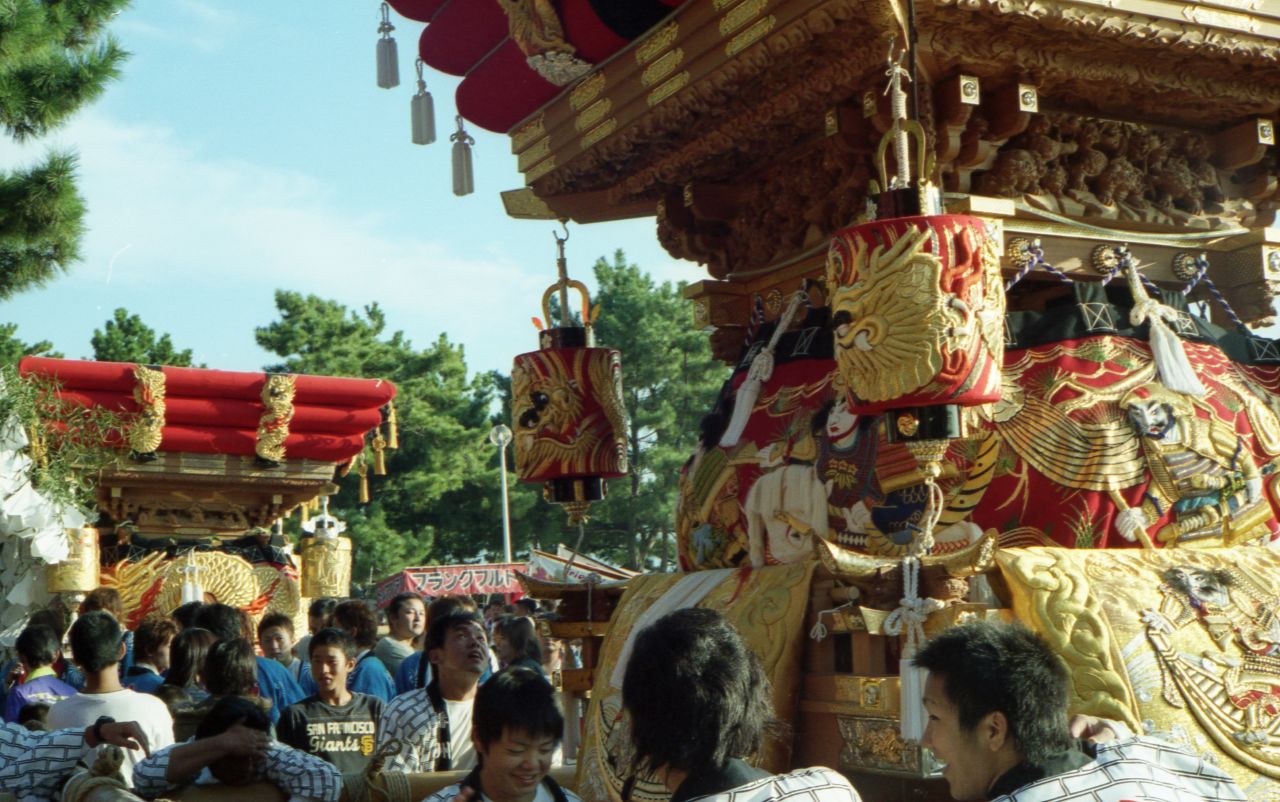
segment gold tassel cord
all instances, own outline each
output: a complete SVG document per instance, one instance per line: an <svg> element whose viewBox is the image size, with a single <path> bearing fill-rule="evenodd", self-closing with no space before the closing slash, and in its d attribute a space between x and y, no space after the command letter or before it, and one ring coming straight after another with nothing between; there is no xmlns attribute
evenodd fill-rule
<svg viewBox="0 0 1280 802"><path fill-rule="evenodd" d="M370 501L370 494L368 476L368 463L362 458L357 465L357 472L360 479L359 496L359 503L366 504Z"/></svg>
<svg viewBox="0 0 1280 802"><path fill-rule="evenodd" d="M394 450L399 449L398 428L398 421L397 414L394 402L389 402L387 406L386 424L387 430L387 448Z"/></svg>
<svg viewBox="0 0 1280 802"><path fill-rule="evenodd" d="M373 439L371 443L371 448L373 456L373 471L375 475L383 476L387 473L385 452L387 445L386 439L379 433Z"/></svg>

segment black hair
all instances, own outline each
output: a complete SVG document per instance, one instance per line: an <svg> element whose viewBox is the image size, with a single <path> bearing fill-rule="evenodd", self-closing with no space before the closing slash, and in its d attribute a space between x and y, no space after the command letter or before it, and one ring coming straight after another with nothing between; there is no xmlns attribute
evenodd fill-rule
<svg viewBox="0 0 1280 802"><path fill-rule="evenodd" d="M213 696L239 695L254 695L257 681L257 668L256 655L248 639L236 638L217 642L209 650L203 674L206 688Z"/></svg>
<svg viewBox="0 0 1280 802"><path fill-rule="evenodd" d="M266 630L275 627L283 628L287 631L292 639L295 632L293 621L289 616L282 613L273 613L264 617L259 623L257 627L257 634L260 641Z"/></svg>
<svg viewBox="0 0 1280 802"><path fill-rule="evenodd" d="M217 701L196 727L195 738L199 740L222 734L235 725L239 724L258 731L269 732L271 727L270 719L261 707L252 700L237 696L228 696Z"/></svg>
<svg viewBox="0 0 1280 802"><path fill-rule="evenodd" d="M1050 754L1068 748L1071 742L1068 726L1068 674L1066 668L1044 640L1021 625L978 620L952 627L934 636L913 660L914 664L942 678L942 687L949 701L956 706L960 728L971 732L986 715L998 711L1004 715L1016 749L1025 762L1040 766Z"/></svg>
<svg viewBox="0 0 1280 802"><path fill-rule="evenodd" d="M528 610L528 614L531 616L536 615L539 610L539 605L536 599L526 596L513 602L512 606L514 607L521 606Z"/></svg>
<svg viewBox="0 0 1280 802"><path fill-rule="evenodd" d="M443 596L433 600L427 607L427 626L429 630L433 622L441 618L461 612L478 612L475 602L468 597L456 596Z"/></svg>
<svg viewBox="0 0 1280 802"><path fill-rule="evenodd" d="M540 664L542 660L542 654L539 637L533 621L526 617L518 616L504 616L496 620L494 628L495 637L500 635L509 643L515 654L511 662L523 659L528 659Z"/></svg>
<svg viewBox="0 0 1280 802"><path fill-rule="evenodd" d="M327 627L320 630L313 635L308 645L308 659L318 646L336 646L340 648L348 659L352 659L356 656L358 649L354 641L347 632L336 627Z"/></svg>
<svg viewBox="0 0 1280 802"><path fill-rule="evenodd" d="M23 705L20 709L14 723L22 726L31 731L47 731L49 707L48 703L32 702Z"/></svg>
<svg viewBox="0 0 1280 802"><path fill-rule="evenodd" d="M480 686L476 693L472 716L472 731L479 744L486 747L502 738L503 730L524 732L532 737L549 736L559 743L563 735L564 718L557 704L553 687L538 671L528 667L514 666L500 671Z"/></svg>
<svg viewBox="0 0 1280 802"><path fill-rule="evenodd" d="M29 669L53 664L60 646L60 641L56 633L51 627L43 625L29 625L22 631L17 639L15 647L19 656Z"/></svg>
<svg viewBox="0 0 1280 802"><path fill-rule="evenodd" d="M135 659L144 662L149 662L166 642L174 638L178 633L178 626L169 618L156 617L145 620L136 630L134 648Z"/></svg>
<svg viewBox="0 0 1280 802"><path fill-rule="evenodd" d="M111 665L119 663L120 657L120 648L123 631L115 617L103 610L95 610L80 616L71 627L69 638L75 661L86 674L96 673Z"/></svg>
<svg viewBox="0 0 1280 802"><path fill-rule="evenodd" d="M376 645L378 638L377 634L378 624L377 616L370 604L362 600L351 599L338 604L333 611L331 625L349 631L358 647L365 649L371 649Z"/></svg>
<svg viewBox="0 0 1280 802"><path fill-rule="evenodd" d="M204 669L209 649L216 642L216 636L207 630L195 627L183 630L175 637L170 649L170 666L164 684L183 688L195 686Z"/></svg>
<svg viewBox="0 0 1280 802"><path fill-rule="evenodd" d="M226 604L216 603L202 605L195 617L195 626L212 632L219 641L238 639L244 637L243 623L239 610Z"/></svg>
<svg viewBox="0 0 1280 802"><path fill-rule="evenodd" d="M118 619L123 615L123 607L120 595L117 589L100 587L88 593L79 606L79 614L82 615L88 612L99 611L107 611Z"/></svg>
<svg viewBox="0 0 1280 802"><path fill-rule="evenodd" d="M453 612L432 620L429 627L424 647L426 651L443 647L448 634L455 627L474 624L484 631L484 623L482 617L474 610L460 609Z"/></svg>
<svg viewBox="0 0 1280 802"><path fill-rule="evenodd" d="M333 598L320 598L314 600L309 606L307 615L311 618L317 618L322 617L327 619L332 616L334 608L338 605L338 601Z"/></svg>
<svg viewBox="0 0 1280 802"><path fill-rule="evenodd" d="M664 767L696 773L720 769L732 758L744 757L760 751L765 729L774 723L770 683L759 661L726 618L712 609L686 608L664 616L637 634L624 674L622 701L632 720L632 735L638 773Z"/></svg>
<svg viewBox="0 0 1280 802"><path fill-rule="evenodd" d="M387 608L387 614L389 618L399 615L402 607L411 601L416 600L423 603L425 608L425 603L419 594L411 592L405 592L393 597Z"/></svg>
<svg viewBox="0 0 1280 802"><path fill-rule="evenodd" d="M197 626L195 622L197 614L204 604L198 601L192 601L181 605L173 610L171 616L183 630L189 629Z"/></svg>

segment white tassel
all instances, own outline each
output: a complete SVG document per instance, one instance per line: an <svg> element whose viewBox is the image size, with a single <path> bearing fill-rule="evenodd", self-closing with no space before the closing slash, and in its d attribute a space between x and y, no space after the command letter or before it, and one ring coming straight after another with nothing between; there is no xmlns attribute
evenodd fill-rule
<svg viewBox="0 0 1280 802"><path fill-rule="evenodd" d="M1135 302L1130 314L1131 325L1138 326L1145 322L1149 324L1150 342L1157 373L1162 384L1170 390L1195 397L1203 397L1208 393L1190 362L1180 338L1168 325L1177 320L1178 311L1150 297L1142 283L1134 263L1130 260L1125 270Z"/></svg>
<svg viewBox="0 0 1280 802"><path fill-rule="evenodd" d="M470 194L474 191L474 180L471 147L475 141L465 130L462 117L457 115L456 119L458 130L449 137L453 143L452 154L453 178L453 193L457 196L462 196Z"/></svg>
<svg viewBox="0 0 1280 802"><path fill-rule="evenodd" d="M748 376L736 393L733 412L729 423L719 443L720 447L731 448L736 446L746 428L763 385L771 377L774 366L774 351L781 337L790 326L795 315L808 296L805 292L801 291L796 293L780 319L768 345L754 357L748 372Z"/></svg>
<svg viewBox="0 0 1280 802"><path fill-rule="evenodd" d="M382 19L378 27L379 38L376 48L377 74L377 85L381 88L393 88L399 85L398 55L396 41L390 35L394 28L390 21L390 7L384 2L381 6Z"/></svg>
<svg viewBox="0 0 1280 802"><path fill-rule="evenodd" d="M411 113L412 143L420 145L429 145L436 141L435 117L432 96L427 90L423 74L424 65L421 59L417 59L415 65L417 76L418 91L411 99Z"/></svg>
<svg viewBox="0 0 1280 802"><path fill-rule="evenodd" d="M902 559L903 595L899 605L884 622L884 633L893 636L904 635L905 641L899 668L901 713L900 732L904 741L919 743L923 735L925 714L922 697L927 672L913 664L913 658L926 641L923 625L931 614L944 608L944 603L937 599L920 597L918 592L920 563L917 557L907 556Z"/></svg>

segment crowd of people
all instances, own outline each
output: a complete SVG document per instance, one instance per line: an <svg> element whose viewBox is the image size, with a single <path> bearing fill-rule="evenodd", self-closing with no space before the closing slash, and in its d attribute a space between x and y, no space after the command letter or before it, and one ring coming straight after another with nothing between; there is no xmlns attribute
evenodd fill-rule
<svg viewBox="0 0 1280 802"><path fill-rule="evenodd" d="M362 600L317 600L309 610L309 632L299 639L289 616L267 614L254 628L245 612L219 603L183 605L167 618L148 619L131 632L121 624L118 594L106 588L89 596L70 628L53 610L35 614L17 640L16 664L6 668L0 746L0 786L23 801L56 799L63 780L101 744L118 744L125 753L120 778L142 797L158 797L190 784L238 785L257 780L273 782L295 799L339 802L345 775L363 773L376 754L385 771L467 771L464 779L423 802L580 802L548 774L560 760L567 718L549 678L573 652L538 635L536 602L478 607L466 597L397 596L387 608L387 634L379 639L378 611ZM922 700L928 715L923 742L944 765L943 776L956 800L1243 800L1240 789L1221 770L1173 747L1131 735L1121 724L1067 717L1067 673L1044 641L1019 626L977 620L934 636L914 661L929 673ZM623 766L625 800L640 780L669 791L672 800L858 802L859 794L841 773L820 766L774 776L749 764L775 727L769 680L759 661L727 619L711 609L688 608L669 613L634 635L623 675L622 704L631 746Z"/></svg>

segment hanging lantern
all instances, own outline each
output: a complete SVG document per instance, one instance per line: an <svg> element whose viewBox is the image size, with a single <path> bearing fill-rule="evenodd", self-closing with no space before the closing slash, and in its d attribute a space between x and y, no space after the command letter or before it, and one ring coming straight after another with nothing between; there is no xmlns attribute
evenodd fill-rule
<svg viewBox="0 0 1280 802"><path fill-rule="evenodd" d="M427 90L424 75L424 62L418 58L415 63L418 87L417 92L411 99L411 115L412 143L420 145L427 145L436 142L436 133L434 109L432 96Z"/></svg>
<svg viewBox="0 0 1280 802"><path fill-rule="evenodd" d="M605 480L625 476L628 470L627 424L622 392L620 355L616 350L594 347L593 325L600 309L592 306L586 286L568 278L564 250L565 237L557 236L559 280L545 291L541 304L546 327L539 321L541 349L515 357L512 373L512 408L516 470L521 481L543 484L545 499L564 506L573 525L586 521L590 504L605 497ZM569 311L568 292L571 288L581 294L581 322L574 321ZM551 327L551 297L558 293L561 325Z"/></svg>
<svg viewBox="0 0 1280 802"><path fill-rule="evenodd" d="M322 513L305 521L301 526L303 532L311 536L303 538L300 549L302 563L301 578L301 596L309 598L334 597L342 598L349 596L352 570L352 540L340 536L345 530L345 523L328 514L328 498L324 496Z"/></svg>
<svg viewBox="0 0 1280 802"><path fill-rule="evenodd" d="M58 563L49 565L47 571L47 590L52 593L85 593L95 590L99 585L99 554L98 529L90 527L65 530L71 547L66 559Z"/></svg>
<svg viewBox="0 0 1280 802"><path fill-rule="evenodd" d="M377 85L381 88L393 88L399 85L399 78L397 44L390 34L395 29L390 20L390 6L384 2L381 6L381 20L377 30L380 35L376 48L377 76Z"/></svg>
<svg viewBox="0 0 1280 802"><path fill-rule="evenodd" d="M462 196L470 194L474 191L474 180L471 148L475 141L465 130L462 116L456 116L457 131L449 137L453 144L452 151L452 159L453 193L457 196Z"/></svg>

